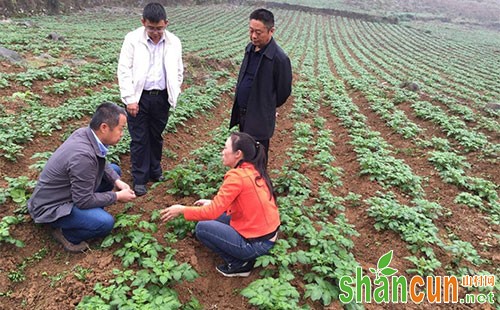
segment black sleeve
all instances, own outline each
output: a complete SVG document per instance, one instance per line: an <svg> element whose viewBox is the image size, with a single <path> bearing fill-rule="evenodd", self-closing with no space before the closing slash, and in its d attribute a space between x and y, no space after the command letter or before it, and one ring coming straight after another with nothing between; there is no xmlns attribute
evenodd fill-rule
<svg viewBox="0 0 500 310"><path fill-rule="evenodd" d="M278 58L275 64L274 69L274 82L276 86L277 108L284 104L291 93L292 83L292 72L290 59L285 55L282 57Z"/></svg>

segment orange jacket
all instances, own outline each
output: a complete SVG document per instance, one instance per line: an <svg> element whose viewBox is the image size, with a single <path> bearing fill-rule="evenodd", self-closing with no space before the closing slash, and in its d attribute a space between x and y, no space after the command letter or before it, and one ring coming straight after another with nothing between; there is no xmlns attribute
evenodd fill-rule
<svg viewBox="0 0 500 310"><path fill-rule="evenodd" d="M262 236L272 232L280 225L280 219L278 209L274 199L270 194L264 179L259 180L256 185L255 178L260 175L253 165L248 163L244 163L238 167L230 170L225 174L223 183L217 194L213 199L211 204L201 207L186 207L184 213L185 220L212 220L217 218L224 212L231 216L230 225L245 238L254 238Z"/></svg>

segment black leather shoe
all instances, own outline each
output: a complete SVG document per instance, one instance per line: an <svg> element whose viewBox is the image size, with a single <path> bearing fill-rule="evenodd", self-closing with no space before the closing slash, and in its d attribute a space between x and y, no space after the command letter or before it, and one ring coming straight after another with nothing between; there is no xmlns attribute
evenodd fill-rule
<svg viewBox="0 0 500 310"><path fill-rule="evenodd" d="M135 185L134 187L134 191L136 196L142 196L146 194L147 193L147 189L145 185Z"/></svg>
<svg viewBox="0 0 500 310"><path fill-rule="evenodd" d="M165 181L165 178L162 176L158 176L160 177L154 177L150 178L150 181L155 182L161 182Z"/></svg>

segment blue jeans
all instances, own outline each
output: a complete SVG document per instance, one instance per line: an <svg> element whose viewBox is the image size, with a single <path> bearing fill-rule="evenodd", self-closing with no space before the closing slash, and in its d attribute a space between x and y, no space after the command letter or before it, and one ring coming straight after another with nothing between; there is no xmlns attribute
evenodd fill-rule
<svg viewBox="0 0 500 310"><path fill-rule="evenodd" d="M244 238L233 228L229 224L230 217L224 213L217 220L203 221L198 222L195 229L196 237L206 246L221 257L227 264L240 265L246 262L255 260L258 257L267 254L274 245L274 242L266 240L267 241L262 241L250 242Z"/></svg>
<svg viewBox="0 0 500 310"><path fill-rule="evenodd" d="M76 244L89 239L107 236L111 231L114 225L114 217L100 207L88 209L83 209L73 206L71 213L51 223L52 228L61 228L64 236L67 240L74 244ZM96 192L101 192L110 191L114 188L114 184L103 179ZM121 177L121 170L116 164L111 164L111 166Z"/></svg>

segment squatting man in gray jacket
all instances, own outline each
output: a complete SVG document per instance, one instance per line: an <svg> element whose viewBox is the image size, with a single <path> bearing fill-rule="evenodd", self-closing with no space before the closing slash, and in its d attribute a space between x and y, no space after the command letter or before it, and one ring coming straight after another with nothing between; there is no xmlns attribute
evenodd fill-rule
<svg viewBox="0 0 500 310"><path fill-rule="evenodd" d="M117 144L122 137L124 128L127 122L127 117L124 109L112 103L106 102L99 105L90 122L89 127L78 129L54 152L47 162L42 172L32 195L28 203L28 210L35 223L47 223L53 228L52 234L55 239L62 244L65 250L76 253L85 251L88 247L86 240L93 238L107 236L111 231L114 224L114 218L103 208L117 201L128 202L137 197L129 185L120 180L121 170L117 165L105 163L108 146ZM112 191L116 187L118 191Z"/></svg>

